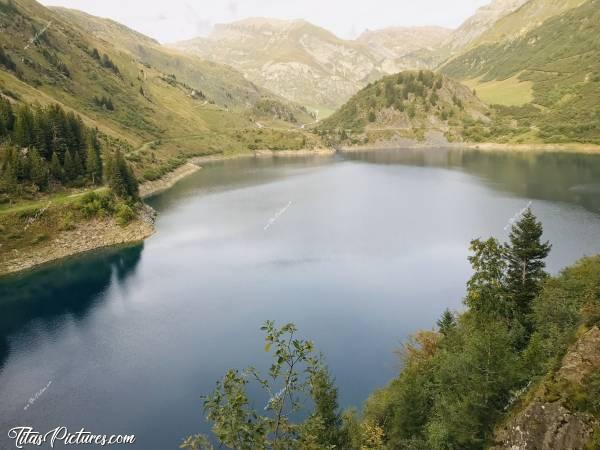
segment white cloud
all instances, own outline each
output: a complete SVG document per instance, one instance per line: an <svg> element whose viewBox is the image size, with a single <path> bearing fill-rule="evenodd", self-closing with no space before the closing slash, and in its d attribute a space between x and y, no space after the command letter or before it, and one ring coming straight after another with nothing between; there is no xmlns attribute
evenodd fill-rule
<svg viewBox="0 0 600 450"><path fill-rule="evenodd" d="M374 0L349 2L345 0L195 0L171 0L169 2L146 0L41 0L44 5L62 6L82 10L91 14L113 19L162 42L171 42L209 33L214 23L224 23L248 17L272 17L286 19L296 19L301 18L326 28L344 38L352 38L365 29L374 29L390 26L435 25L450 27L457 27L479 7L491 0Z"/></svg>

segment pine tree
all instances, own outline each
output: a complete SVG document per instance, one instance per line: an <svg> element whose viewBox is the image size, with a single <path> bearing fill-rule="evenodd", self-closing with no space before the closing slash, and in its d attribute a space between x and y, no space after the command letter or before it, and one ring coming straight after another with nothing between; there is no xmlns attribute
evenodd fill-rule
<svg viewBox="0 0 600 450"><path fill-rule="evenodd" d="M128 188L126 179L127 175L124 169L126 163L125 162L119 150L117 149L110 163L110 168L111 172L108 174L109 178L109 185L115 194L120 197L126 198L128 195Z"/></svg>
<svg viewBox="0 0 600 450"><path fill-rule="evenodd" d="M312 375L310 379L310 391L314 406L314 412L307 422L316 421L322 426L315 428L313 432L317 441L321 448L344 448L345 439L341 430L342 424L342 420L339 412L338 401L338 391L326 367L319 367Z"/></svg>
<svg viewBox="0 0 600 450"><path fill-rule="evenodd" d="M0 100L0 138L9 135L13 131L14 123L15 118L12 107L9 101L2 97Z"/></svg>
<svg viewBox="0 0 600 450"><path fill-rule="evenodd" d="M20 108L16 116L13 135L14 135L14 142L20 147L27 147L33 144L33 115L30 108L25 105Z"/></svg>
<svg viewBox="0 0 600 450"><path fill-rule="evenodd" d="M60 182L63 180L63 170L60 163L57 153L53 153L52 156L50 166L50 174L53 180Z"/></svg>
<svg viewBox="0 0 600 450"><path fill-rule="evenodd" d="M96 138L95 130L93 130L88 133L87 141L86 162L85 161L87 177L89 177L93 184L99 184L102 180L102 160L100 154L100 147Z"/></svg>
<svg viewBox="0 0 600 450"><path fill-rule="evenodd" d="M438 327L440 332L441 333L446 336L450 334L452 330L456 328L456 319L453 313L448 309L446 309L439 320L437 322Z"/></svg>
<svg viewBox="0 0 600 450"><path fill-rule="evenodd" d="M80 176L84 174L84 169L79 152L74 152L73 163L75 169L76 177L77 178Z"/></svg>
<svg viewBox="0 0 600 450"><path fill-rule="evenodd" d="M505 246L505 250L508 267L507 271L506 284L512 304L512 308L515 320L520 323L529 335L532 328L531 316L531 303L540 291L542 282L547 276L545 269L545 260L551 249L549 242L542 243L543 227L529 207L517 223L513 225L510 235L510 243Z"/></svg>
<svg viewBox="0 0 600 450"><path fill-rule="evenodd" d="M34 150L29 153L30 167L30 174L31 180L42 192L46 189L48 185L48 171L45 163L40 156L37 150Z"/></svg>
<svg viewBox="0 0 600 450"><path fill-rule="evenodd" d="M64 181L68 183L72 182L76 179L78 175L77 170L74 159L69 150L67 150L64 157L63 170L64 168Z"/></svg>
<svg viewBox="0 0 600 450"><path fill-rule="evenodd" d="M17 179L17 173L15 167L15 150L12 148L8 148L3 162L2 169L2 180L7 191L13 193L16 189L18 180Z"/></svg>

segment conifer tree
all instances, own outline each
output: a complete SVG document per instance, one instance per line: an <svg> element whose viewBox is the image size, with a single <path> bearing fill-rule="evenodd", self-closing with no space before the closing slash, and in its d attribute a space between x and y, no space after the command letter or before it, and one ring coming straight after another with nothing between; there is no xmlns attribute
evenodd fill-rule
<svg viewBox="0 0 600 450"><path fill-rule="evenodd" d="M121 153L117 148L110 166L112 175L111 175L109 183L117 195L125 198L129 197L137 199L139 195L139 190L138 183L132 170Z"/></svg>
<svg viewBox="0 0 600 450"><path fill-rule="evenodd" d="M440 332L441 333L446 336L456 327L456 319L453 313L448 309L446 309L439 320L437 322L438 327Z"/></svg>
<svg viewBox="0 0 600 450"><path fill-rule="evenodd" d="M37 150L34 150L30 152L28 156L30 161L30 177L32 182L42 191L46 190L48 183L48 173L46 165L40 156Z"/></svg>
<svg viewBox="0 0 600 450"><path fill-rule="evenodd" d="M64 157L63 170L64 168L64 181L68 182L72 182L76 179L78 174L74 159L69 150L67 150Z"/></svg>
<svg viewBox="0 0 600 450"><path fill-rule="evenodd" d="M52 179L58 182L62 181L63 177L63 170L58 157L57 153L53 153L52 156L50 166L50 175Z"/></svg>
<svg viewBox="0 0 600 450"><path fill-rule="evenodd" d="M33 142L33 116L29 107L25 105L19 109L16 115L14 129L14 142L21 147L29 147Z"/></svg>
<svg viewBox="0 0 600 450"><path fill-rule="evenodd" d="M83 175L84 171L83 165L79 152L74 152L73 162L75 173L76 174L74 179L78 178L79 176Z"/></svg>
<svg viewBox="0 0 600 450"><path fill-rule="evenodd" d="M312 431L318 443L324 448L345 448L344 443L345 439L341 430L342 420L339 412L338 401L338 392L334 382L326 367L320 367L310 376L310 392L314 405L314 411L308 421L309 423L316 420L320 423L321 427L317 427Z"/></svg>
<svg viewBox="0 0 600 450"><path fill-rule="evenodd" d="M2 97L0 100L0 138L9 135L13 130L15 120L13 110L11 105L9 101Z"/></svg>
<svg viewBox="0 0 600 450"><path fill-rule="evenodd" d="M531 332L532 325L531 318L531 303L540 291L542 282L547 276L545 270L545 259L552 248L548 241L542 243L543 226L529 208L523 214L521 219L513 225L510 235L510 243L505 246L505 250L507 262L507 269L506 284L512 304L514 317L524 328L527 333Z"/></svg>
<svg viewBox="0 0 600 450"><path fill-rule="evenodd" d="M12 154L13 153L10 148L6 156L3 166L2 175L3 182L7 191L10 192L14 192L17 186L17 174L14 165L14 160Z"/></svg>

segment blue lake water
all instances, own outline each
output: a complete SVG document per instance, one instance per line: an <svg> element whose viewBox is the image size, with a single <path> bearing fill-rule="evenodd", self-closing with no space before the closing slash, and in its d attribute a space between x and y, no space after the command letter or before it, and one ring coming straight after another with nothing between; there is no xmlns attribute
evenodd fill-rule
<svg viewBox="0 0 600 450"><path fill-rule="evenodd" d="M27 425L43 431L59 426L108 434L136 434L136 445L126 447L148 450L176 448L186 435L208 431L202 417L201 396L209 392L228 368L267 364L260 327L266 319L296 323L302 335L313 339L324 355L337 382L342 406L360 406L372 390L387 383L400 369L394 351L413 331L432 327L445 308L460 310L470 269L467 260L470 239L492 235L505 240L509 220L530 202L554 247L548 263L553 274L583 256L600 253L600 157L592 155L495 153L453 150L392 150L332 157L283 159L244 159L213 163L148 202L159 211L156 234L141 245L101 251L55 263L25 274L0 280L0 448L15 448L6 431L14 426Z"/></svg>

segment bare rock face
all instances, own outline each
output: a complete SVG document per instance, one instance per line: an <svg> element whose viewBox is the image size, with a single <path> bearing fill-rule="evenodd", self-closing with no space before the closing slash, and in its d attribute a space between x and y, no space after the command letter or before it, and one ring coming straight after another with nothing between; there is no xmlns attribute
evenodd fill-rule
<svg viewBox="0 0 600 450"><path fill-rule="evenodd" d="M533 400L527 406L496 433L495 440L496 444L490 450L583 450L591 435L596 422L594 418L587 414L570 411L561 400L550 402L546 399L546 388L543 384L538 390ZM600 331L599 327L594 327L582 336L564 357L562 365L556 375L558 381L566 381L579 384L587 375L600 370Z"/></svg>
<svg viewBox="0 0 600 450"><path fill-rule="evenodd" d="M583 336L567 354L564 358L562 366L559 372L559 376L572 382L581 383L584 378L595 370L600 370L600 328L594 327Z"/></svg>

